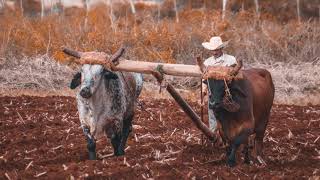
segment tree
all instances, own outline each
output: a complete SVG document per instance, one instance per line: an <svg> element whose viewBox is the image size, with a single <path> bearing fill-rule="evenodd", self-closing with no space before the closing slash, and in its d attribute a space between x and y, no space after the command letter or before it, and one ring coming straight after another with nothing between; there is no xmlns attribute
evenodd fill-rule
<svg viewBox="0 0 320 180"><path fill-rule="evenodd" d="M83 0L84 1L86 12L85 23L84 27L86 31L87 29L88 18L89 12L89 0Z"/></svg>
<svg viewBox="0 0 320 180"><path fill-rule="evenodd" d="M258 16L259 18L260 16L259 4L258 0L254 0L256 9L256 12Z"/></svg>
<svg viewBox="0 0 320 180"><path fill-rule="evenodd" d="M297 4L297 12L298 20L300 23L300 0L296 0Z"/></svg>
<svg viewBox="0 0 320 180"><path fill-rule="evenodd" d="M225 17L226 8L227 4L227 0L221 0L223 1L222 14L222 19L226 18Z"/></svg>
<svg viewBox="0 0 320 180"><path fill-rule="evenodd" d="M178 24L179 20L179 16L177 6L177 2L178 1L174 0L174 6L176 17L176 21Z"/></svg>
<svg viewBox="0 0 320 180"><path fill-rule="evenodd" d="M44 4L44 0L41 0L41 20L44 16L44 12L45 8Z"/></svg>
<svg viewBox="0 0 320 180"><path fill-rule="evenodd" d="M23 6L23 2L24 1L20 0L20 7L22 15L23 15L24 11Z"/></svg>
<svg viewBox="0 0 320 180"><path fill-rule="evenodd" d="M135 14L136 12L134 4L132 0L129 0L131 8L132 13Z"/></svg>

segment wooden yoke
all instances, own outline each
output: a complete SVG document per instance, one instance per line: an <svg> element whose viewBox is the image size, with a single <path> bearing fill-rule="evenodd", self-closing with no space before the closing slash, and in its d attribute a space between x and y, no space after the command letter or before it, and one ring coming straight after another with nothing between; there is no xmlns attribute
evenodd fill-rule
<svg viewBox="0 0 320 180"><path fill-rule="evenodd" d="M102 65L107 69L113 71L118 71L133 72L149 74L157 68L157 67L162 66L163 74L177 76L203 77L203 67L196 65L174 64L163 63L159 63L140 61L125 60L120 58L124 52L124 48L120 48L114 55L110 57L109 55L103 52L80 52L64 48L63 52L78 59L73 62L80 64L98 64ZM231 77L235 78L229 74L233 71L234 67L211 67L207 68L207 72L211 72L204 75L205 78L222 79ZM242 79L242 75L241 70L235 77L237 79Z"/></svg>

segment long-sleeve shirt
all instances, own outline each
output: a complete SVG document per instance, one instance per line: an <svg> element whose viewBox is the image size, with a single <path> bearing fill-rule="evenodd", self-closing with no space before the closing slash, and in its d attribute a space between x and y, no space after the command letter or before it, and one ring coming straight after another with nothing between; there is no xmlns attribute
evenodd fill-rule
<svg viewBox="0 0 320 180"><path fill-rule="evenodd" d="M204 63L205 66L231 66L237 64L237 62L235 57L227 54L224 54L218 58L216 58L213 56L205 60Z"/></svg>

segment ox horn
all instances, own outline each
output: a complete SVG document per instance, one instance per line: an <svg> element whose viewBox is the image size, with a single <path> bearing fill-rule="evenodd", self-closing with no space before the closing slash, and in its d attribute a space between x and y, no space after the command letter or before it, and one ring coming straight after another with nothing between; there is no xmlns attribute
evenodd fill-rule
<svg viewBox="0 0 320 180"><path fill-rule="evenodd" d="M235 74L239 74L238 73L243 66L243 62L240 58L239 61L237 58L237 64L234 68L233 71L234 69Z"/></svg>
<svg viewBox="0 0 320 180"><path fill-rule="evenodd" d="M83 53L77 51L66 48L63 48L63 52L68 55L73 57L81 59L79 58L81 58L81 54Z"/></svg>
<svg viewBox="0 0 320 180"><path fill-rule="evenodd" d="M239 59L238 61L238 59L236 60L237 62L236 66L232 68L231 72L229 74L232 76L237 76L239 72L243 66L243 64L242 60Z"/></svg>
<svg viewBox="0 0 320 180"><path fill-rule="evenodd" d="M116 53L111 56L110 61L115 64L116 64L120 63L118 61L120 57L124 54L125 50L125 49L126 48L122 47L118 49Z"/></svg>

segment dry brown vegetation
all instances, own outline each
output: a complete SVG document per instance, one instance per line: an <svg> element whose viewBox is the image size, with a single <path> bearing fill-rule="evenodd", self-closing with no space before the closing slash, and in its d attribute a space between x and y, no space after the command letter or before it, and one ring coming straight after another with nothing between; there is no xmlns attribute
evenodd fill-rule
<svg viewBox="0 0 320 180"><path fill-rule="evenodd" d="M20 11L3 10L0 20L0 56L2 60L0 64L1 86L5 86L8 81L12 84L21 82L16 78L9 78L8 70L15 71L9 64L19 59L44 55L64 63L68 63L68 58L61 51L61 46L67 46L78 50L87 51L97 50L109 53L113 52L120 46L124 44L127 48L126 58L135 60L193 64L197 55L208 57L208 52L201 47L201 43L214 35L219 35L226 39L230 39L231 43L227 51L245 62L246 66L265 67L273 72L277 91L277 99L281 102L292 102L288 99L292 97L298 101L306 97L305 94L316 96L319 92L320 48L320 24L317 19L305 20L299 23L296 18L288 19L285 23L279 20L280 15L267 13L262 10L260 17L252 10L240 11L235 14L228 11L226 19L222 20L220 11L207 9L184 9L179 12L179 22L176 22L175 15L171 13L173 5L169 2L158 8L146 6L142 4L136 6L137 14L133 16L128 5L114 5L112 10L108 7L102 5L91 10L86 18L86 12L82 9L66 9L62 15L53 14L43 18L22 16ZM195 86L200 82L190 79L178 82L178 87ZM33 73L37 68L30 64L26 73ZM66 86L67 80L63 73L58 79L62 77L66 81L57 85ZM20 69L21 77L25 77L22 69ZM320 101L312 98L314 104Z"/></svg>

